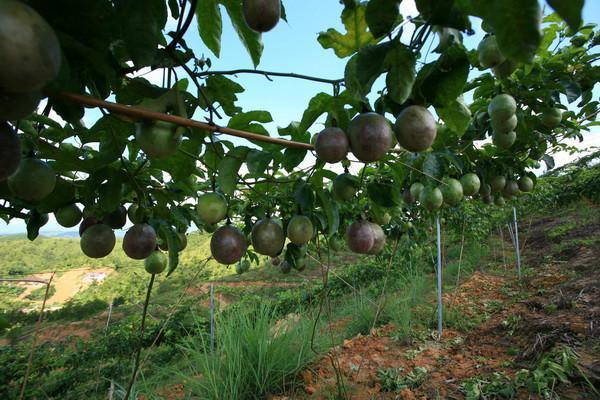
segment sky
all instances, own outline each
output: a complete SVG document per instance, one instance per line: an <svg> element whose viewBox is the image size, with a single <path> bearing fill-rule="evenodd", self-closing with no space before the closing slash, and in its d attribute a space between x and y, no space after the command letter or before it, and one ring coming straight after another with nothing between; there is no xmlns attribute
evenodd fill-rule
<svg viewBox="0 0 600 400"><path fill-rule="evenodd" d="M344 32L340 17L343 6L336 0L284 0L288 22L281 21L271 32L263 34L264 50L258 69L269 71L291 72L333 79L342 78L347 59L339 59L332 50L324 50L316 40L319 32L332 28ZM238 95L238 104L244 111L257 110L266 110L271 112L274 122L266 125L272 136L277 136L276 128L300 119L311 98L319 92L333 93L331 85L296 79L273 77L271 81L260 75L241 74L232 78L245 88L245 92ZM198 56L203 55L211 59L213 70L225 70L245 68L254 68L251 60L238 38L226 14L223 9L223 25L222 48L220 58L216 58L204 45L200 39L195 20L186 35L185 40ZM587 0L584 9L584 21L600 24L600 0ZM0 221L0 234L25 233L25 225L20 221L13 221L8 225ZM600 145L600 128L586 135L583 143L569 143L582 148ZM413 0L404 0L401 4L401 12L405 17L418 15ZM51 217L50 222L40 230L42 234L65 230ZM466 48L475 48L483 36L477 35L463 37ZM88 110L84 119L87 126L91 126L100 115L97 110ZM162 72L156 71L143 75L147 79L159 85L162 79ZM575 158L567 154L559 154L554 156L559 166ZM175 28L175 20L170 20L166 27L166 32ZM198 112L192 117L202 121L207 116ZM317 132L322 128L315 124L311 130L312 134ZM237 144L249 144L242 140L234 139ZM594 98L598 99L600 91L596 90ZM411 35L410 29L406 29L404 35ZM215 123L226 124L226 119ZM307 157L306 163L311 163L311 159Z"/></svg>

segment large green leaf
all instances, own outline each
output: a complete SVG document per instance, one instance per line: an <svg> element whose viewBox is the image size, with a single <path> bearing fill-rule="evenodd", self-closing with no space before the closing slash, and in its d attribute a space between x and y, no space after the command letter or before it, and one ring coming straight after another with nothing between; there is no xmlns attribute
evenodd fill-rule
<svg viewBox="0 0 600 400"><path fill-rule="evenodd" d="M301 131L307 131L315 122L321 115L331 109L334 97L326 93L321 92L316 95L310 100L307 108L304 112L298 129Z"/></svg>
<svg viewBox="0 0 600 400"><path fill-rule="evenodd" d="M260 58L261 58L264 46L262 42L262 39L260 34L250 29L245 21L242 13L241 2L238 0L219 0L220 3L224 5L227 12L231 20L233 26L238 35L239 38L251 57L253 63L256 68L260 62Z"/></svg>
<svg viewBox="0 0 600 400"><path fill-rule="evenodd" d="M458 99L442 107L436 107L436 112L449 128L460 137L464 134L471 120L471 112L461 99Z"/></svg>
<svg viewBox="0 0 600 400"><path fill-rule="evenodd" d="M307 151L306 149L294 148L287 148L284 152L283 160L282 165L288 172L292 172L304 159L306 157Z"/></svg>
<svg viewBox="0 0 600 400"><path fill-rule="evenodd" d="M584 4L584 0L547 0L548 4L564 19L572 30L575 31L581 26L582 22L582 11Z"/></svg>
<svg viewBox="0 0 600 400"><path fill-rule="evenodd" d="M400 186L392 182L371 182L367 187L367 191L370 199L376 204L382 207L390 208L398 205L401 203L402 195L401 191Z"/></svg>
<svg viewBox="0 0 600 400"><path fill-rule="evenodd" d="M365 16L367 7L362 4L352 8L345 8L341 17L347 33L343 34L332 28L319 34L318 39L323 48L327 49L332 48L338 57L343 58L350 56L362 48L368 45L377 43L378 40L369 32Z"/></svg>
<svg viewBox="0 0 600 400"><path fill-rule="evenodd" d="M396 25L400 18L400 12L399 8L400 0L372 0L367 3L365 18L369 28L373 36L380 37L389 34Z"/></svg>
<svg viewBox="0 0 600 400"><path fill-rule="evenodd" d="M469 73L470 63L467 55L465 51L461 46L453 45L446 50L437 61L422 68L418 75L417 80L420 84L415 86L420 87L420 93L426 101L437 106L444 106L456 100L463 92Z"/></svg>
<svg viewBox="0 0 600 400"><path fill-rule="evenodd" d="M219 162L217 182L222 192L231 196L233 195L237 186L238 178L238 174L242 164L245 160L250 149L244 146L240 146L235 148L231 151Z"/></svg>
<svg viewBox="0 0 600 400"><path fill-rule="evenodd" d="M255 175L263 175L267 167L273 158L272 154L269 152L251 149L248 154L246 160L247 165L249 173Z"/></svg>
<svg viewBox="0 0 600 400"><path fill-rule="evenodd" d="M230 116L234 116L242 110L241 108L235 105L235 103L238 99L236 94L244 92L244 88L240 85L232 80L223 76L217 75L213 75L208 78L204 90L205 95L207 96L210 103L218 102L226 114ZM201 101L204 102L203 98L199 97Z"/></svg>
<svg viewBox="0 0 600 400"><path fill-rule="evenodd" d="M330 238L337 233L339 227L340 219L339 212L339 208L336 202L331 199L333 199L332 195L328 190L324 190L321 188L314 188L323 211L327 219L327 234Z"/></svg>
<svg viewBox="0 0 600 400"><path fill-rule="evenodd" d="M218 57L220 57L222 28L222 17L218 0L198 0L196 11L197 22L200 36L205 45Z"/></svg>
<svg viewBox="0 0 600 400"><path fill-rule="evenodd" d="M471 28L471 25L467 15L462 12L461 9L455 6L455 0L416 0L416 5L422 16L432 25L454 28L460 30L467 30Z"/></svg>
<svg viewBox="0 0 600 400"><path fill-rule="evenodd" d="M387 53L385 62L388 69L388 73L386 79L386 84L389 96L396 103L401 104L405 102L410 96L416 77L416 58L409 48L401 44L397 44Z"/></svg>

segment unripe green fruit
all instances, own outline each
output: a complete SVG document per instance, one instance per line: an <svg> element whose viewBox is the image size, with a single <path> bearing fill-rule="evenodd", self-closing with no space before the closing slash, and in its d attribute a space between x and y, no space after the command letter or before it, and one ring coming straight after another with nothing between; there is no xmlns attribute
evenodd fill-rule
<svg viewBox="0 0 600 400"><path fill-rule="evenodd" d="M504 198L500 195L496 195L494 199L494 204L499 207L501 207L505 206L506 202Z"/></svg>
<svg viewBox="0 0 600 400"><path fill-rule="evenodd" d="M468 173L461 177L460 182L462 186L464 195L467 196L473 196L475 195L480 191L481 183L479 178L476 174L472 173Z"/></svg>
<svg viewBox="0 0 600 400"><path fill-rule="evenodd" d="M479 193L481 196L489 196L491 195L492 189L490 185L488 184L482 184Z"/></svg>
<svg viewBox="0 0 600 400"><path fill-rule="evenodd" d="M246 272L250 269L251 265L251 263L247 260L240 260L236 265L236 273L240 275Z"/></svg>
<svg viewBox="0 0 600 400"><path fill-rule="evenodd" d="M144 266L147 273L154 274L160 274L166 269L168 262L167 256L163 252L156 250L148 257L144 261Z"/></svg>
<svg viewBox="0 0 600 400"><path fill-rule="evenodd" d="M435 187L425 187L421 192L419 197L419 201L424 208L432 212L438 210L442 205L444 200L443 195L439 188Z"/></svg>
<svg viewBox="0 0 600 400"><path fill-rule="evenodd" d="M288 224L287 229L287 235L291 242L297 245L301 246L308 243L311 239L313 237L314 229L313 225L311 221L308 217L301 215L297 215L292 218Z"/></svg>
<svg viewBox="0 0 600 400"><path fill-rule="evenodd" d="M519 191L519 187L517 182L511 180L507 180L503 193L507 198L513 196L517 195Z"/></svg>
<svg viewBox="0 0 600 400"><path fill-rule="evenodd" d="M494 145L501 149L509 149L515 143L516 139L516 132L512 131L508 133L494 133L492 137L492 141Z"/></svg>
<svg viewBox="0 0 600 400"><path fill-rule="evenodd" d="M451 178L444 178L441 186L441 190L444 202L450 206L456 206L462 201L464 196L463 191L462 185L458 180Z"/></svg>
<svg viewBox="0 0 600 400"><path fill-rule="evenodd" d="M353 199L356 194L358 185L357 178L349 174L345 173L339 175L333 180L332 189L333 194L336 199L342 201L349 201Z"/></svg>
<svg viewBox="0 0 600 400"><path fill-rule="evenodd" d="M62 226L68 228L78 225L82 218L82 213L78 206L74 204L72 204L61 208L54 213L57 223Z"/></svg>
<svg viewBox="0 0 600 400"><path fill-rule="evenodd" d="M477 51L478 51L478 58L480 63L483 68L488 68L493 67L505 61L506 59L502 54L497 44L496 37L494 36L488 36L479 43Z"/></svg>
<svg viewBox="0 0 600 400"><path fill-rule="evenodd" d="M491 118L491 125L493 132L498 134L507 133L514 131L518 124L518 120L516 114L514 114L507 119Z"/></svg>
<svg viewBox="0 0 600 400"><path fill-rule="evenodd" d="M550 108L542 113L541 117L541 121L543 125L547 127L552 129L558 127L562 120L562 110L558 108Z"/></svg>
<svg viewBox="0 0 600 400"><path fill-rule="evenodd" d="M421 152L427 150L433 143L437 134L437 126L432 115L425 107L414 105L406 108L398 115L394 128L397 140L401 147L412 152Z"/></svg>
<svg viewBox="0 0 600 400"><path fill-rule="evenodd" d="M373 218L374 222L379 225L386 225L390 223L392 217L389 213L385 212L385 213L378 215Z"/></svg>
<svg viewBox="0 0 600 400"><path fill-rule="evenodd" d="M85 255L91 258L103 258L111 253L116 243L116 238L112 229L104 224L96 224L85 230L80 240L80 245L82 250Z"/></svg>
<svg viewBox="0 0 600 400"><path fill-rule="evenodd" d="M15 130L11 126L4 122L0 121L0 181L3 181L16 172L21 161L21 146L19 138Z"/></svg>
<svg viewBox="0 0 600 400"><path fill-rule="evenodd" d="M496 193L501 192L504 188L506 184L506 178L503 176L494 176L490 182L490 187L491 185L492 192Z"/></svg>
<svg viewBox="0 0 600 400"><path fill-rule="evenodd" d="M161 158L170 156L176 154L182 139L182 131L177 125L162 121L153 121L151 122L145 121L136 124L136 140L144 152L149 156L155 158Z"/></svg>
<svg viewBox="0 0 600 400"><path fill-rule="evenodd" d="M517 107L515 99L511 96L507 94L501 94L494 97L491 101L488 107L488 113L491 119L506 120L512 117L516 112L516 107Z"/></svg>
<svg viewBox="0 0 600 400"><path fill-rule="evenodd" d="M513 61L509 59L506 59L505 61L493 67L493 72L495 76L501 79L504 78L508 77L517 69L518 65L518 64Z"/></svg>
<svg viewBox="0 0 600 400"><path fill-rule="evenodd" d="M21 161L16 172L8 178L8 184L10 189L14 196L23 200L31 202L39 202L49 195L54 190L56 183L56 177L55 173L49 165L38 159L30 158L26 158Z"/></svg>
<svg viewBox="0 0 600 400"><path fill-rule="evenodd" d="M196 209L201 219L206 223L212 225L217 223L225 218L227 214L227 202L224 196L218 193L205 193L199 197Z"/></svg>
<svg viewBox="0 0 600 400"><path fill-rule="evenodd" d="M523 192L530 192L533 190L534 184L533 180L529 177L528 176L524 176L519 179L518 183L519 189Z"/></svg>
<svg viewBox="0 0 600 400"><path fill-rule="evenodd" d="M424 188L424 186L423 184L419 182L414 182L410 187L410 192L413 198L418 199L419 199L420 194Z"/></svg>

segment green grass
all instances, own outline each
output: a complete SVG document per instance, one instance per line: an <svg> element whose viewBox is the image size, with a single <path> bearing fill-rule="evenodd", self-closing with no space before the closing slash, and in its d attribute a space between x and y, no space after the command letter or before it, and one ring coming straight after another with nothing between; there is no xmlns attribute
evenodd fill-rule
<svg viewBox="0 0 600 400"><path fill-rule="evenodd" d="M579 227L581 225L577 222L569 221L554 227L548 230L547 234L550 239L555 240Z"/></svg>
<svg viewBox="0 0 600 400"><path fill-rule="evenodd" d="M41 301L43 300L46 293L46 285L44 285L40 287L35 289L26 296L27 300L37 301ZM49 299L50 298L56 293L56 289L55 285L50 285L50 287L48 290L48 294L47 298Z"/></svg>

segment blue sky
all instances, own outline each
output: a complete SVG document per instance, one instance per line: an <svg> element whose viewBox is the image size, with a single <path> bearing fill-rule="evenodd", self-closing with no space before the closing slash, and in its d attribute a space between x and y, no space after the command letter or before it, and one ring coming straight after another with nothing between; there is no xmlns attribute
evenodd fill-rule
<svg viewBox="0 0 600 400"><path fill-rule="evenodd" d="M288 19L287 24L282 21L274 30L263 35L263 41L266 46L258 69L285 72L293 72L329 78L342 78L347 59L338 59L332 50L324 50L317 41L318 33L332 27L343 32L340 16L343 6L336 0L284 0ZM245 87L246 91L239 95L239 104L245 111L254 110L269 110L275 121L267 126L272 135L276 135L276 126L287 126L291 121L299 120L310 99L320 91L331 93L331 85L287 78L273 78L273 82L259 75L240 74L236 77L230 77ZM200 40L195 22L191 26L185 39L197 54L211 58L213 69L222 70L245 68L253 68L252 62L239 40L224 11L223 31L221 56L218 60L204 45ZM584 10L584 22L600 23L600 0L587 0ZM9 226L0 221L0 234L20 233L25 231L24 223L15 220ZM413 0L404 0L401 4L401 11L404 16L417 15ZM600 145L600 133L596 131L586 135L585 145ZM475 48L481 39L480 34L464 38L465 45L469 48ZM63 230L52 218L50 222L42 229L42 233ZM85 122L89 127L100 114L92 110L86 114ZM160 84L162 73L154 72L144 76ZM561 154L556 160L561 164L568 161L571 157ZM169 22L166 30L174 28L173 20ZM204 115L197 113L194 117L202 120ZM320 127L314 126L313 133L318 131ZM410 31L404 33L409 35Z"/></svg>

